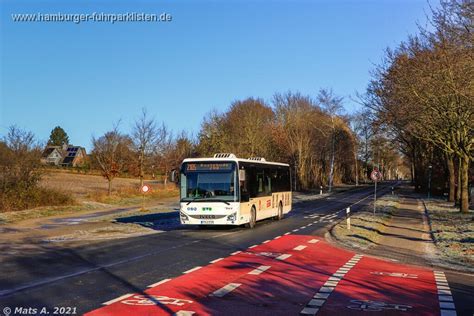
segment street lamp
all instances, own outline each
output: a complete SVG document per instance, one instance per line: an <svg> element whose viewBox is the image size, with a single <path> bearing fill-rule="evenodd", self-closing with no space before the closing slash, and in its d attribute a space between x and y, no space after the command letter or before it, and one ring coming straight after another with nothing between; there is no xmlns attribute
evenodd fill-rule
<svg viewBox="0 0 474 316"><path fill-rule="evenodd" d="M431 195L431 179L432 171L432 167L431 163L428 167L429 169L428 190L428 199L430 199Z"/></svg>

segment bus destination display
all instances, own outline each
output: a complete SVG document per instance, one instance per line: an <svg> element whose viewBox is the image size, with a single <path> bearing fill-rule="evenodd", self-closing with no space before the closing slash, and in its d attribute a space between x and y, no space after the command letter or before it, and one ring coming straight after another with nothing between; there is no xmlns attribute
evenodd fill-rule
<svg viewBox="0 0 474 316"><path fill-rule="evenodd" d="M188 163L186 166L186 171L230 171L234 168L232 168L232 163Z"/></svg>

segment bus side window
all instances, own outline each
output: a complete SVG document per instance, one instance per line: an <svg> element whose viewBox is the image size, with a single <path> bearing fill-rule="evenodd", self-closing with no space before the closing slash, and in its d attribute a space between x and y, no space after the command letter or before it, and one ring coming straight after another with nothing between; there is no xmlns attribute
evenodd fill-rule
<svg viewBox="0 0 474 316"><path fill-rule="evenodd" d="M257 174L258 188L258 192L257 192L259 195L264 192L264 175L263 173L259 173Z"/></svg>

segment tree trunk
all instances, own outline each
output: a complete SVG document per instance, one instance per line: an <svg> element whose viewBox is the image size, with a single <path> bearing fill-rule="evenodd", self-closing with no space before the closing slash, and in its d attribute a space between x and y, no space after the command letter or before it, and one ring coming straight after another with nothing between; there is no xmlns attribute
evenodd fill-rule
<svg viewBox="0 0 474 316"><path fill-rule="evenodd" d="M142 152L140 153L139 164L139 173L140 183L140 187L143 187L144 181L144 153Z"/></svg>
<svg viewBox="0 0 474 316"><path fill-rule="evenodd" d="M112 191L111 187L112 179L108 179L108 195L110 196Z"/></svg>
<svg viewBox="0 0 474 316"><path fill-rule="evenodd" d="M468 213L469 209L469 194L468 184L469 162L469 157L465 156L461 160L460 158L461 166L460 172L461 174L460 192L461 190L460 208L461 212L466 213Z"/></svg>
<svg viewBox="0 0 474 316"><path fill-rule="evenodd" d="M452 155L448 154L446 157L447 161L447 165L449 176L449 190L448 201L450 202L454 202L455 200L455 174L454 159Z"/></svg>
<svg viewBox="0 0 474 316"><path fill-rule="evenodd" d="M457 161L458 162L457 167L457 174L456 193L455 206L459 206L460 205L461 195L461 176L462 170L461 172L462 164L462 159L458 158Z"/></svg>
<svg viewBox="0 0 474 316"><path fill-rule="evenodd" d="M335 151L335 133L333 129L332 143L331 150L330 173L329 176L329 186L328 191L331 192L332 192L333 181L334 173L334 169Z"/></svg>
<svg viewBox="0 0 474 316"><path fill-rule="evenodd" d="M359 175L358 164L357 153L358 152L354 151L355 165L355 178L356 186L360 185L359 184Z"/></svg>

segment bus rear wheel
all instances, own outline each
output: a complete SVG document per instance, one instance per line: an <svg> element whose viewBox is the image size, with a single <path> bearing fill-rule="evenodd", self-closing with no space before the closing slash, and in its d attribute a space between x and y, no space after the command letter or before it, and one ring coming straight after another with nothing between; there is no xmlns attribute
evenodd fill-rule
<svg viewBox="0 0 474 316"><path fill-rule="evenodd" d="M254 206L251 209L250 215L250 219L248 225L247 223L247 227L252 229L253 228L256 226L256 210Z"/></svg>

